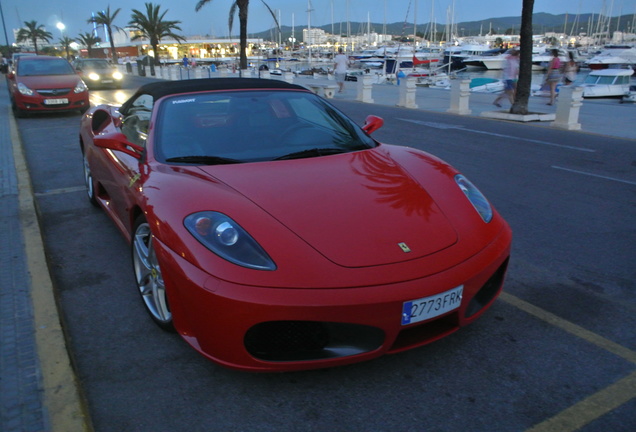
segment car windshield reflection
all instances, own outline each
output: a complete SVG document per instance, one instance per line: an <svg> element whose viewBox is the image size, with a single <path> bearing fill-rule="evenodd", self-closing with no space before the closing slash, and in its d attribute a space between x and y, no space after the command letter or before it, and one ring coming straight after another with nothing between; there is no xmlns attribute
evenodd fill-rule
<svg viewBox="0 0 636 432"><path fill-rule="evenodd" d="M244 91L191 94L170 97L161 104L155 133L156 157L163 162L172 163L208 164L252 162L319 157L367 149L376 146L375 142L356 125L319 97L305 92L275 91Z"/></svg>
<svg viewBox="0 0 636 432"><path fill-rule="evenodd" d="M17 76L34 76L57 75L71 75L75 74L74 70L66 60L62 59L49 59L43 60L37 59L23 59L18 62Z"/></svg>

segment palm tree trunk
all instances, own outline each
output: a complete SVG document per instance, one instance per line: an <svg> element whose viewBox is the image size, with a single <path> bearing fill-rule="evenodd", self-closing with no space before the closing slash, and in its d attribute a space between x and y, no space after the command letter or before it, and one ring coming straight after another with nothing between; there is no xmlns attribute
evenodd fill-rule
<svg viewBox="0 0 636 432"><path fill-rule="evenodd" d="M114 64L118 64L118 59L114 43L111 27L107 25L107 29L109 37L111 48L112 60Z"/></svg>
<svg viewBox="0 0 636 432"><path fill-rule="evenodd" d="M246 53L247 47L247 29L248 7L248 1L243 6L239 6L239 14L240 36L240 69L243 70L247 69L247 57Z"/></svg>
<svg viewBox="0 0 636 432"><path fill-rule="evenodd" d="M514 102L510 110L510 114L519 114L523 115L528 114L528 104L530 93L532 73L532 21L534 0L523 0L520 35L520 54L519 77L516 89Z"/></svg>
<svg viewBox="0 0 636 432"><path fill-rule="evenodd" d="M153 57L153 61L155 66L159 66L160 64L159 60L158 47L159 42L153 40L151 44L151 45L153 49L154 56Z"/></svg>

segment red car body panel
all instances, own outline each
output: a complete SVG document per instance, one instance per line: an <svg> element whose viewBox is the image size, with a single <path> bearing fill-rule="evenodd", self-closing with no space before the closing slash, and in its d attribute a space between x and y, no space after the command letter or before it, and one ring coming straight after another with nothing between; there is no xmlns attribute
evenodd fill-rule
<svg viewBox="0 0 636 432"><path fill-rule="evenodd" d="M99 202L129 241L135 217L143 213L151 227L176 329L191 346L210 359L228 367L250 371L299 370L347 364L430 343L477 319L492 304L502 287L511 245L511 229L495 210L491 222L485 223L455 183L456 170L434 156L409 148L386 145L351 153L296 160L205 166L171 165L157 161L152 146L147 145L143 161L122 152L93 146L93 136L118 131L117 112L109 107L96 107L83 118L80 134L84 151L100 191ZM249 330L262 323L294 321L352 324L380 330L383 336L374 349L349 355L291 361L275 361L259 358L246 349ZM217 211L229 215L261 245L277 266L275 271L256 270L232 264L204 247L184 226L184 217L200 211ZM407 325L401 325L403 302L443 293L459 286L464 286L461 306L433 320ZM467 310L488 284L490 293L474 312ZM153 142L155 114L150 123L148 142ZM407 243L409 252L400 248L399 242ZM102 119L95 125L95 112Z"/></svg>

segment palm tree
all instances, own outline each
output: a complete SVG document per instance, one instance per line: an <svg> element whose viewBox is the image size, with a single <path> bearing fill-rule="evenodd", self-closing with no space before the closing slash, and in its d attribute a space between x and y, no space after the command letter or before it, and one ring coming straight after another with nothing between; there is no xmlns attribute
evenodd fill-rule
<svg viewBox="0 0 636 432"><path fill-rule="evenodd" d="M50 40L53 36L50 32L46 31L44 25L39 24L35 21L31 21L27 22L24 22L25 26L19 30L16 36L16 43L31 41L34 47L36 55L38 54L38 46L37 41L39 40L47 42L50 42Z"/></svg>
<svg viewBox="0 0 636 432"><path fill-rule="evenodd" d="M185 38L175 33L174 30L182 31L178 25L182 21L164 21L164 17L168 11L167 10L160 14L160 5L154 5L151 3L145 3L146 9L146 14L133 8L131 20L128 25L139 32L130 40L144 39L148 39L155 55L154 60L155 64L159 64L158 57L158 45L162 38L170 37L178 42L187 40Z"/></svg>
<svg viewBox="0 0 636 432"><path fill-rule="evenodd" d="M80 33L78 38L75 40L86 47L88 52L88 57L92 57L92 47L96 45L101 42L101 38L97 37L91 33L86 32L84 33Z"/></svg>
<svg viewBox="0 0 636 432"><path fill-rule="evenodd" d="M533 42L532 21L534 0L523 0L522 7L521 25L520 34L520 53L519 76L516 89L514 102L510 110L510 114L517 114L524 115L528 114L528 103L531 89L532 49Z"/></svg>
<svg viewBox="0 0 636 432"><path fill-rule="evenodd" d="M58 42L64 49L66 53L66 59L69 60L70 58L70 45L75 42L74 39L69 38L68 36L63 36L65 37L60 38Z"/></svg>
<svg viewBox="0 0 636 432"><path fill-rule="evenodd" d="M110 9L109 5L105 11L101 11L99 12L88 20L89 23L93 23L105 26L111 46L112 60L116 64L118 59L114 44L112 29L123 30L119 27L113 24L117 16L121 9L119 8L114 11L111 16Z"/></svg>
<svg viewBox="0 0 636 432"><path fill-rule="evenodd" d="M230 8L228 23L230 35L232 30L233 22L236 11L238 9L240 32L240 69L247 69L247 24L249 0L234 0ZM280 31L280 27L274 13L267 3L263 0L261 0L262 2L267 8ZM212 0L199 0L195 7L195 11L199 11L203 6Z"/></svg>

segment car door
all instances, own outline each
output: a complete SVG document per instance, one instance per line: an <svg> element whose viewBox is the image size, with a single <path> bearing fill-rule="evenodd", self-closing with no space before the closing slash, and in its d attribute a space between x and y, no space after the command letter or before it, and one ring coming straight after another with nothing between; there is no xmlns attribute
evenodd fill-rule
<svg viewBox="0 0 636 432"><path fill-rule="evenodd" d="M107 159L100 165L106 169L100 173L101 183L111 201L107 210L125 232L130 230L130 211L138 202L142 166L145 166L145 158L143 154L141 160L121 151L111 150L105 150L101 156ZM142 93L129 107L126 112L122 112L122 121L120 129L130 143L145 147L146 143L153 105L153 97Z"/></svg>

